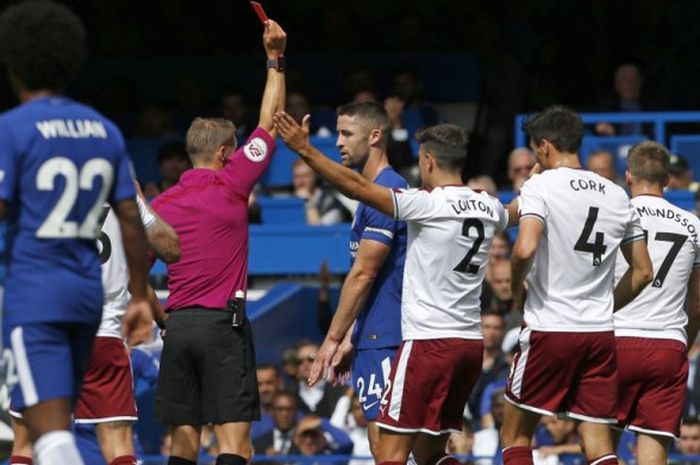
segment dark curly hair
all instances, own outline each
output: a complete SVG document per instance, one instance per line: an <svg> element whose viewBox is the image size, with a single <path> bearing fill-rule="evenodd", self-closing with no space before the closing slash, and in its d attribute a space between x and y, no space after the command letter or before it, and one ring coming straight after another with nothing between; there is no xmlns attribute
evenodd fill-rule
<svg viewBox="0 0 700 465"><path fill-rule="evenodd" d="M49 0L27 0L6 9L0 16L0 59L7 65L13 79L18 80L20 86L29 90L51 89L59 91L65 88L77 75L87 57L84 26L79 18L70 10L64 6Z"/></svg>

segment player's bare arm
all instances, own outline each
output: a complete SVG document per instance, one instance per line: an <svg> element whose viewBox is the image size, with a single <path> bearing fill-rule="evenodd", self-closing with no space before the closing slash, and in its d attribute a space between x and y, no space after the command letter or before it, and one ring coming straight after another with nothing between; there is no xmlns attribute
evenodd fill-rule
<svg viewBox="0 0 700 465"><path fill-rule="evenodd" d="M688 339L688 350L692 346L700 330L700 268L694 268L689 281L688 286L687 303L688 323L686 331Z"/></svg>
<svg viewBox="0 0 700 465"><path fill-rule="evenodd" d="M360 243L353 265L343 285L337 310L333 318L327 335L318 352L310 373L308 382L312 385L327 375L330 380L335 382L337 377L336 369L340 364L341 360L334 364L333 360L340 346L364 305L370 290L379 271L390 252L390 247L377 241L363 239Z"/></svg>
<svg viewBox="0 0 700 465"><path fill-rule="evenodd" d="M151 306L153 319L156 323L160 329L165 329L165 322L167 319L167 315L164 310L162 305L155 292L153 288L149 285L147 290L148 294L148 299Z"/></svg>
<svg viewBox="0 0 700 465"><path fill-rule="evenodd" d="M511 201L507 206L505 206L508 213L508 222L506 227L509 228L518 225L519 221L519 204L517 197Z"/></svg>
<svg viewBox="0 0 700 465"><path fill-rule="evenodd" d="M350 198L357 199L389 216L394 215L393 196L390 189L378 185L368 180L358 173L350 169L332 161L312 146L309 141L310 115L305 115L303 122L303 126L299 126L293 118L284 112L279 112L274 117L275 127L287 146L303 158L316 172Z"/></svg>
<svg viewBox="0 0 700 465"><path fill-rule="evenodd" d="M273 68L268 68L267 74L267 78L260 109L260 114L258 126L265 129L275 138L276 135L273 119L275 113L284 109L286 96L285 85L285 76L283 71ZM263 42L268 60L276 60L280 57L283 57L286 46L286 34L279 24L272 20L268 19L265 24L263 36Z"/></svg>
<svg viewBox="0 0 700 465"><path fill-rule="evenodd" d="M135 345L149 340L151 336L151 324L152 320L150 304L147 299L147 287L148 267L145 234L138 208L135 199L126 199L116 203L113 207L119 219L125 253L129 270L129 279L132 297L123 320L123 331L129 345Z"/></svg>
<svg viewBox="0 0 700 465"><path fill-rule="evenodd" d="M653 272L652 265L645 240L638 240L633 242L621 244L620 248L626 261L630 266L618 283L614 290L614 311L621 309L630 302L650 283L653 278Z"/></svg>
<svg viewBox="0 0 700 465"><path fill-rule="evenodd" d="M538 219L527 217L520 220L518 236L513 247L511 263L512 265L512 278L511 285L514 303L518 309L522 309L524 299L525 279L532 265L535 254L545 225Z"/></svg>
<svg viewBox="0 0 700 465"><path fill-rule="evenodd" d="M164 262L170 264L179 261L180 257L180 247L179 238L173 228L161 219L159 215L152 209L145 198L138 182L134 182L137 193L137 202L145 227L146 239L149 250ZM145 218L146 216L154 219L148 224L146 224Z"/></svg>

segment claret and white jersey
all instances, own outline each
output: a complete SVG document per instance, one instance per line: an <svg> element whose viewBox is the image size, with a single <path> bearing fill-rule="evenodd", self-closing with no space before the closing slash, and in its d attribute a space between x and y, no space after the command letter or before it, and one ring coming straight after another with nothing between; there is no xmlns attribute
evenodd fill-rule
<svg viewBox="0 0 700 465"><path fill-rule="evenodd" d="M686 344L687 338L685 327L687 323L685 304L689 279L694 267L700 267L700 220L694 215L673 205L661 197L649 195L640 195L631 200L647 237L649 254L653 265L654 275L653 281L630 303L614 314L616 336L674 339ZM617 283L629 266L621 254L617 258L615 277Z"/></svg>
<svg viewBox="0 0 700 465"><path fill-rule="evenodd" d="M128 291L128 271L119 222L112 208L107 205L104 208L104 220L98 239L98 249L100 253L102 282L104 295L102 320L97 333L97 337L121 337L121 325L123 316L126 311L130 295ZM152 225L157 219L150 213L141 200L137 198L141 219L145 227Z"/></svg>
<svg viewBox="0 0 700 465"><path fill-rule="evenodd" d="M402 340L419 340L448 338L481 339L480 312L480 295L488 258L487 253L494 235L507 227L507 212L498 200L484 193L479 193L465 186L442 186L431 191L416 189L393 189L394 218L407 221L408 241L402 291Z"/></svg>
<svg viewBox="0 0 700 465"><path fill-rule="evenodd" d="M524 311L524 322L535 331L596 332L613 330L613 284L615 260L620 243L644 239L638 216L624 190L610 181L589 171L562 167L533 176L523 184L519 201L520 218L536 218L544 223L544 230L527 280L528 288Z"/></svg>

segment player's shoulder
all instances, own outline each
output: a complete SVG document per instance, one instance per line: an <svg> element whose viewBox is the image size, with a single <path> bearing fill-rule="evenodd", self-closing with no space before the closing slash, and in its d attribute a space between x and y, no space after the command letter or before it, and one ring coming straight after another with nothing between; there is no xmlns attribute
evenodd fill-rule
<svg viewBox="0 0 700 465"><path fill-rule="evenodd" d="M408 188L408 184L405 178L398 173L390 166L381 171L375 180L376 183L384 187L405 189Z"/></svg>

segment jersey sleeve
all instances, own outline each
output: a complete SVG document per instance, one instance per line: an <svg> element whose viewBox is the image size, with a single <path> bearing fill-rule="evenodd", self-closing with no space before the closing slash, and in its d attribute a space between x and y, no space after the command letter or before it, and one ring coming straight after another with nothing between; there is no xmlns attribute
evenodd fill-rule
<svg viewBox="0 0 700 465"><path fill-rule="evenodd" d="M130 198L132 199L136 197L135 182L135 174L133 166L127 153L124 141L118 133L119 145L115 162L115 175L113 183L113 188L111 197L111 201L114 203Z"/></svg>
<svg viewBox="0 0 700 465"><path fill-rule="evenodd" d="M380 212L373 208L367 207L364 211L364 228L361 234L361 239L367 239L377 241L391 247L393 239L399 228L399 221Z"/></svg>
<svg viewBox="0 0 700 465"><path fill-rule="evenodd" d="M392 189L394 208L394 218L400 220L422 221L431 218L436 210L433 199L429 192L419 189L395 189Z"/></svg>
<svg viewBox="0 0 700 465"><path fill-rule="evenodd" d="M236 150L229 158L227 164L221 172L221 176L232 188L237 193L247 198L252 190L255 184L265 171L269 165L276 148L275 141L265 129L258 127L250 136L244 145Z"/></svg>
<svg viewBox="0 0 700 465"><path fill-rule="evenodd" d="M12 134L4 123L0 123L0 199L10 202L14 201L17 179L16 151Z"/></svg>
<svg viewBox="0 0 700 465"><path fill-rule="evenodd" d="M630 217L623 237L622 244L628 243L644 239L645 235L644 231L642 227L640 218L636 210L633 205L629 201Z"/></svg>
<svg viewBox="0 0 700 465"><path fill-rule="evenodd" d="M520 195L518 199L519 203L519 214L521 219L529 217L538 219L543 222L546 220L548 211L545 199L545 192L543 183L540 175L534 175L523 184Z"/></svg>

